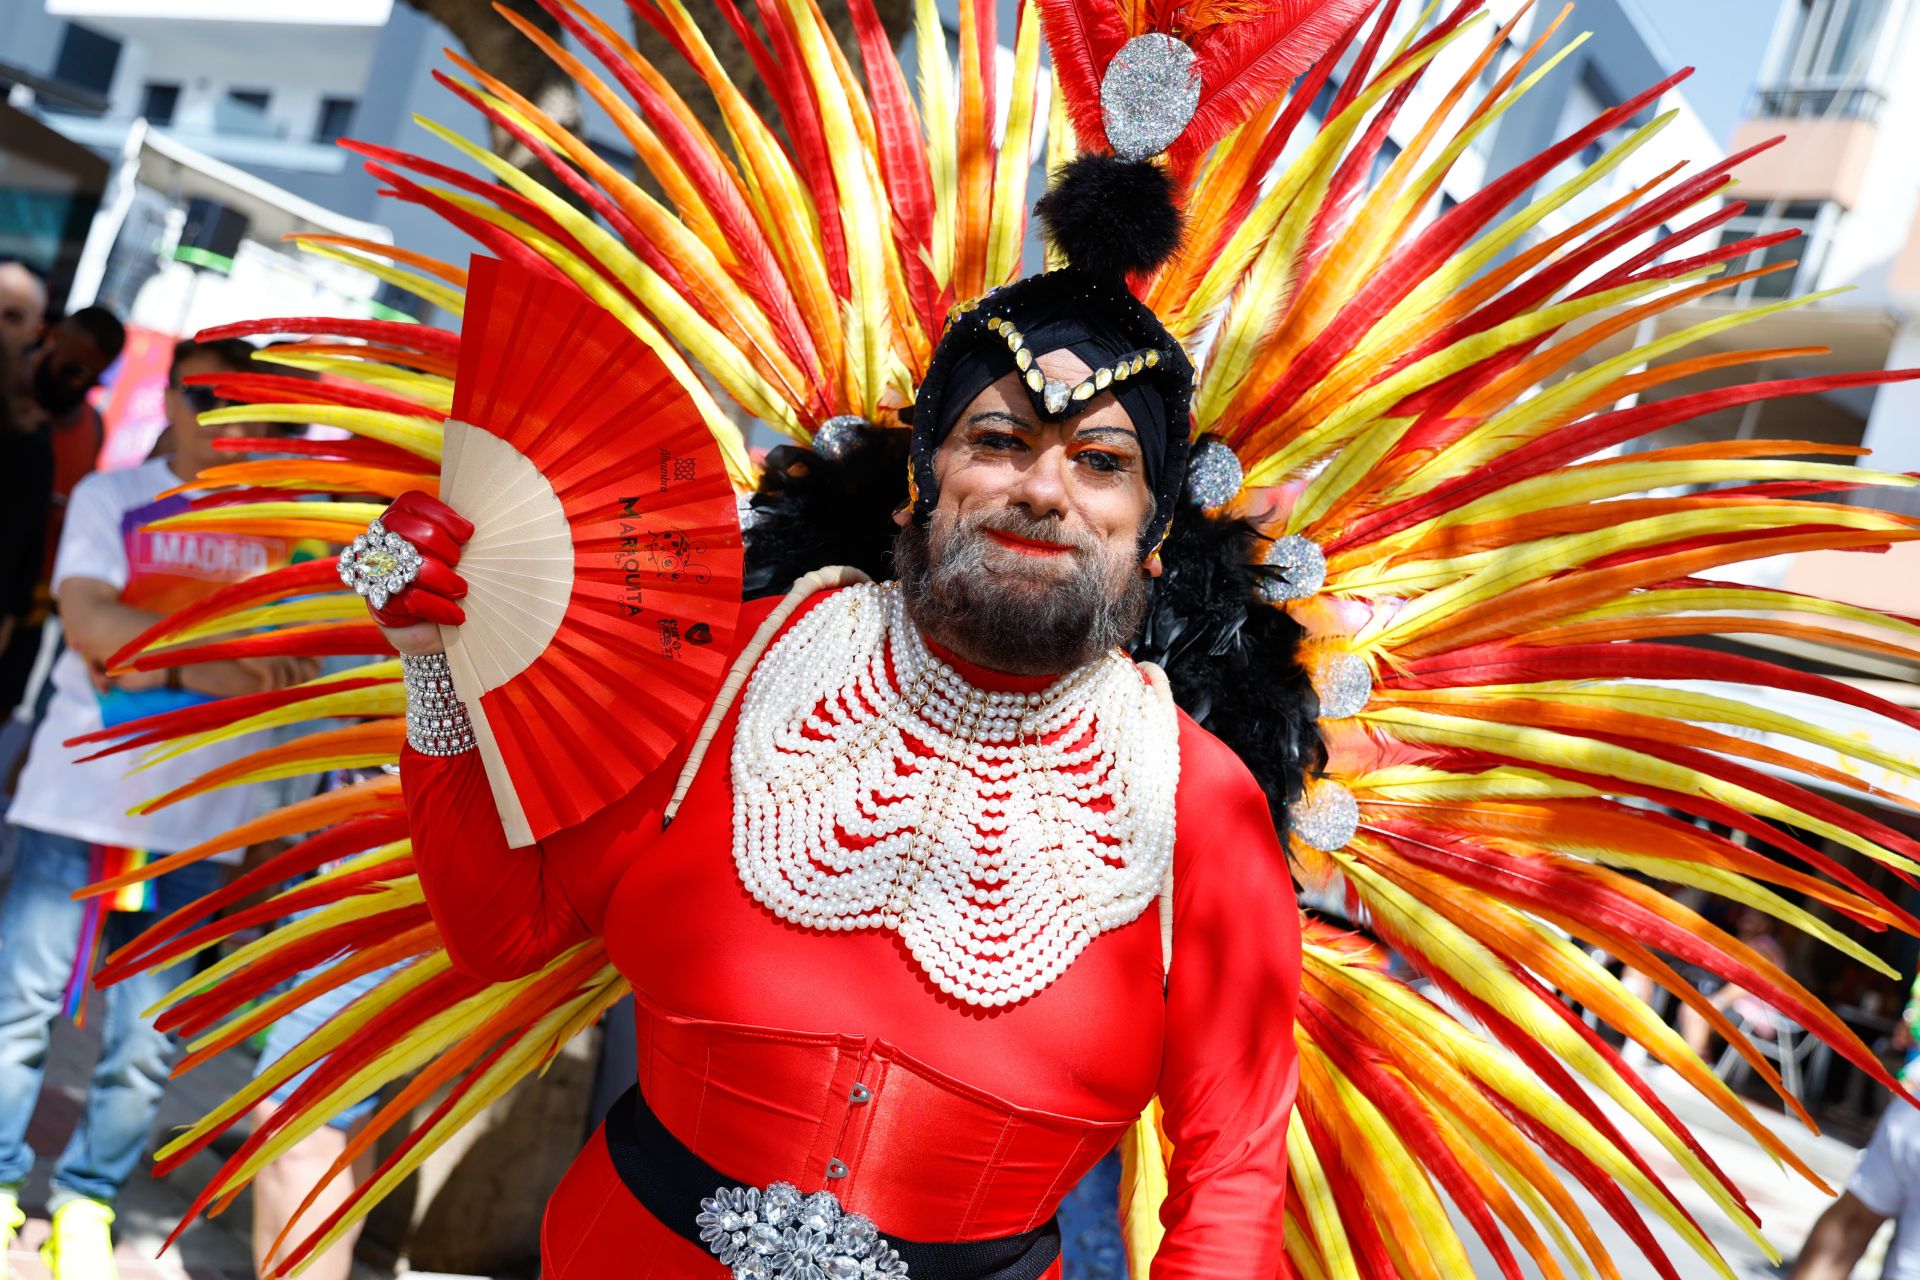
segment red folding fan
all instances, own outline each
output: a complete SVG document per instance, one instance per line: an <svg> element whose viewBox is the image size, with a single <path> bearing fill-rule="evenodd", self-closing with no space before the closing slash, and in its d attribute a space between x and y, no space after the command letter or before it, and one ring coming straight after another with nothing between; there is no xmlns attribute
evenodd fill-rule
<svg viewBox="0 0 1920 1280"><path fill-rule="evenodd" d="M529 843L590 816L654 771L693 728L723 678L741 605L742 547L734 496L718 447L699 412L660 359L619 321L566 282L513 264L477 257L472 262L452 414L446 425L441 497L476 526L458 566L469 587L464 625L443 631L455 687L470 713L503 825L515 846Z"/></svg>

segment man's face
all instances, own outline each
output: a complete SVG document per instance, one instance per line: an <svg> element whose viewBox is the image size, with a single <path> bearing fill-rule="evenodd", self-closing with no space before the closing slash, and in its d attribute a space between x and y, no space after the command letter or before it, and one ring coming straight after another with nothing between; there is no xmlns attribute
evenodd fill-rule
<svg viewBox="0 0 1920 1280"><path fill-rule="evenodd" d="M1129 638L1144 604L1144 572L1138 542L1154 508L1138 437L1128 414L1110 394L1097 395L1082 414L1058 423L1040 418L1016 373L1012 372L977 396L964 410L933 459L940 495L922 546L912 528L904 536L902 574L917 621L961 656L1006 671L1058 672L1079 665ZM1090 369L1069 351L1041 355L1037 363L1048 376L1078 383Z"/></svg>
<svg viewBox="0 0 1920 1280"><path fill-rule="evenodd" d="M0 355L17 357L32 344L43 326L47 299L44 289L37 278L23 266L17 263L0 264Z"/></svg>
<svg viewBox="0 0 1920 1280"><path fill-rule="evenodd" d="M165 397L166 414L173 441L173 455L177 472L189 479L200 470L222 461L237 461L238 455L224 455L215 450L212 442L220 438L245 434L245 428L237 425L213 426L199 423L199 414L228 403L214 398L211 388L186 385L183 380L194 375L233 372L220 358L206 351L195 351L179 361L172 371Z"/></svg>
<svg viewBox="0 0 1920 1280"><path fill-rule="evenodd" d="M82 404L86 395L98 382L111 360L89 333L74 324L62 323L51 328L30 359L32 391L34 398L47 413L58 419Z"/></svg>

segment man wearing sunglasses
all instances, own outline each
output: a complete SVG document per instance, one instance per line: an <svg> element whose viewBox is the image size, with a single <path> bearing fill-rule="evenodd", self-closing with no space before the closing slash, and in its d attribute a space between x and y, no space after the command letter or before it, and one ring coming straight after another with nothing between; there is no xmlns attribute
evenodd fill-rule
<svg viewBox="0 0 1920 1280"><path fill-rule="evenodd" d="M37 731L7 819L18 831L16 867L0 917L0 1191L0 1241L20 1222L17 1192L35 1162L24 1135L37 1101L51 1026L87 980L93 936L83 904L71 901L71 892L144 858L180 851L256 816L269 800L257 785L222 789L137 816L127 811L267 742L256 734L127 776L123 758L79 762L67 741L109 725L219 696L271 691L313 677L311 661L290 659L212 661L157 672L108 675L110 657L162 616L221 587L286 563L292 549L281 539L149 527L188 506L190 497L170 492L235 454L216 451L215 439L234 429L201 424L199 414L219 401L193 378L248 369L252 351L244 342L178 344L165 397L171 452L130 469L93 473L75 488L55 562L53 585L68 646L53 668L53 698ZM190 972L185 966L92 995L103 1044L79 1125L52 1172L50 1263L56 1280L111 1280L111 1203L144 1151L177 1046L141 1013ZM242 856L238 850L159 876L143 901L115 901L97 937L101 954L123 944L156 918L216 888Z"/></svg>

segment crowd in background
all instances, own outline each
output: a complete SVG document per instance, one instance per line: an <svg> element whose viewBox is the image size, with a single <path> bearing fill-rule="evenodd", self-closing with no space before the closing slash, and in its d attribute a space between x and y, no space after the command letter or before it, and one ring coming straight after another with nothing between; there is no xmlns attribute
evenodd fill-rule
<svg viewBox="0 0 1920 1280"><path fill-rule="evenodd" d="M217 888L267 848L225 850L104 898L75 900L77 890L194 846L297 796L267 784L227 787L136 815L136 806L266 744L255 734L128 776L125 757L78 760L69 742L89 732L221 697L279 690L319 674L311 659L235 659L140 671L114 668L113 657L160 618L227 584L328 550L279 538L204 531L153 531L152 522L186 509L192 498L177 491L232 455L215 444L229 430L199 420L222 403L211 379L250 368L254 349L240 340L176 343L165 390L165 425L143 464L97 471L105 429L89 398L126 344L121 322L101 307L52 316L45 280L21 262L0 262L0 608L0 712L28 731L26 749L4 765L10 869L0 910L0 1247L25 1223L21 1193L39 1158L52 1156L45 1259L56 1280L113 1280L113 1205L128 1180L141 1172L179 1044L142 1014L208 957L190 958L96 992L88 981L99 960L161 917ZM85 1009L99 1033L100 1048L75 1129L60 1152L35 1152L28 1144L56 1023ZM256 1188L256 1247L266 1248L367 1108L343 1115L264 1176ZM260 1058L263 1065L291 1049L314 1023L362 991L374 977L336 991L332 1006L274 1028ZM348 1274L351 1239L308 1272L324 1279ZM296 1079L265 1105L285 1100Z"/></svg>

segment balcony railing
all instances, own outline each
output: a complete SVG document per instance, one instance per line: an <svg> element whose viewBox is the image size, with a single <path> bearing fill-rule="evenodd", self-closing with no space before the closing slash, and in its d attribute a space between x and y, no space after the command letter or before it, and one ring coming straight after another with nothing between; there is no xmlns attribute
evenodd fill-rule
<svg viewBox="0 0 1920 1280"><path fill-rule="evenodd" d="M1761 118L1800 118L1857 120L1874 123L1884 107L1886 98L1882 90L1856 82L1827 82L1805 81L1786 85L1762 87L1755 93L1754 116Z"/></svg>

